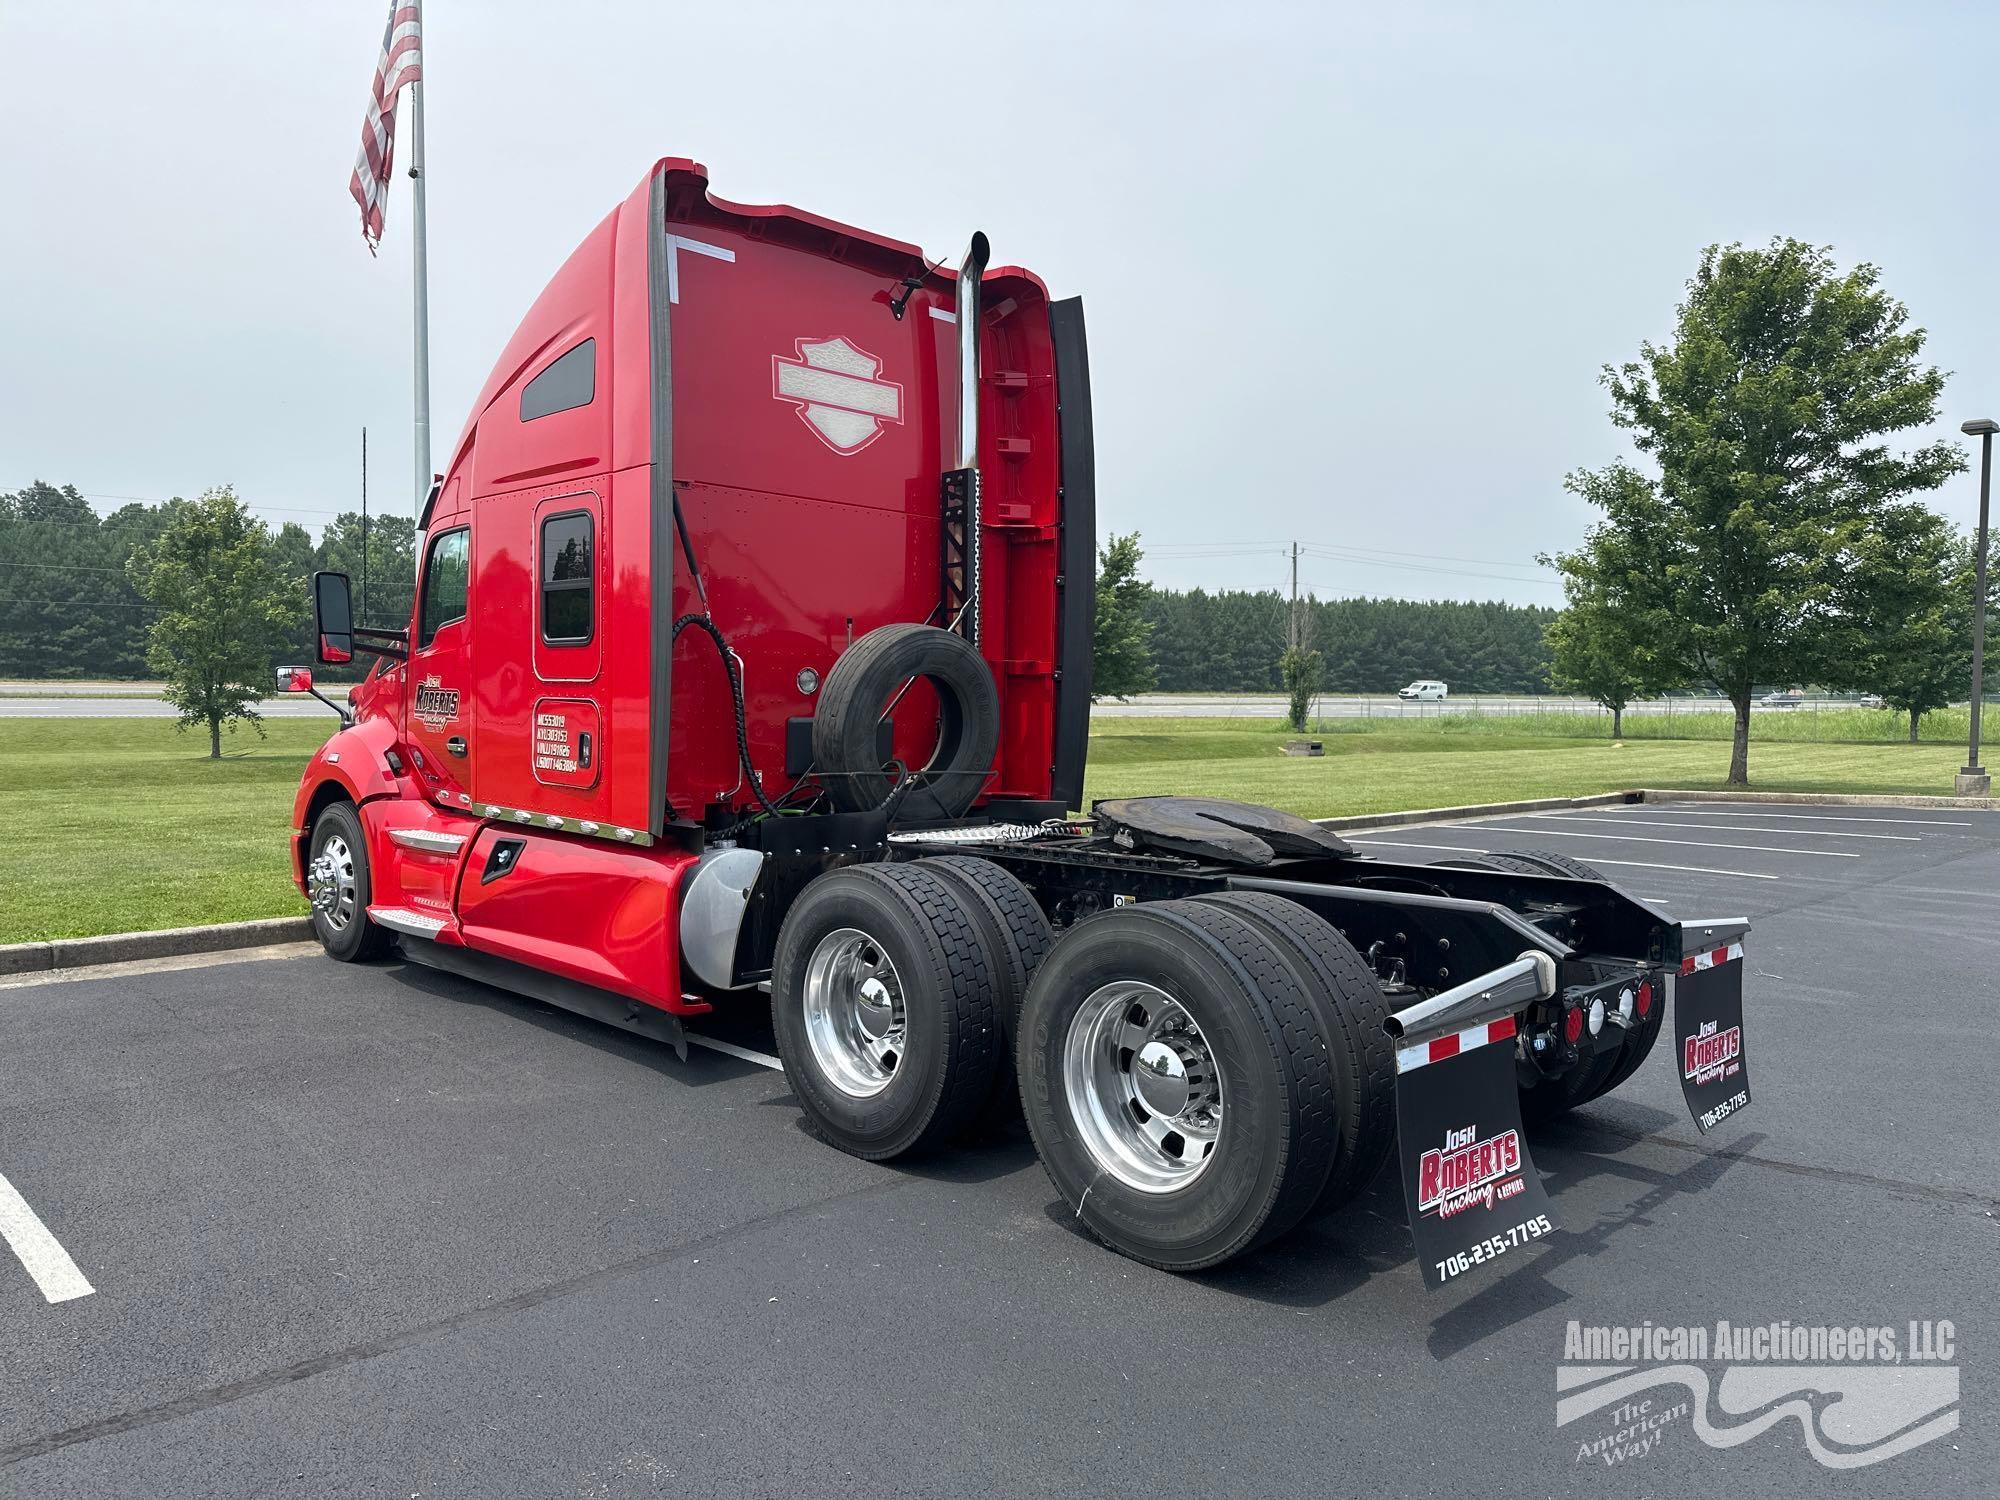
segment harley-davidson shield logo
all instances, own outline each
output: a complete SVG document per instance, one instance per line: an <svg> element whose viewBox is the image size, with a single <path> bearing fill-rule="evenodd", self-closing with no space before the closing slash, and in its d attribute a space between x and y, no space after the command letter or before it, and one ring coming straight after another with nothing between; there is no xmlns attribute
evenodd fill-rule
<svg viewBox="0 0 2000 1500"><path fill-rule="evenodd" d="M414 712L418 721L433 731L439 730L456 721L459 715L460 694L458 689L441 687L439 676L432 674L415 689Z"/></svg>
<svg viewBox="0 0 2000 1500"><path fill-rule="evenodd" d="M902 385L879 378L883 362L840 336L819 340L796 340L797 358L773 355L773 398L794 405L805 424L838 454L849 455L860 451L879 436L885 424L902 424Z"/></svg>

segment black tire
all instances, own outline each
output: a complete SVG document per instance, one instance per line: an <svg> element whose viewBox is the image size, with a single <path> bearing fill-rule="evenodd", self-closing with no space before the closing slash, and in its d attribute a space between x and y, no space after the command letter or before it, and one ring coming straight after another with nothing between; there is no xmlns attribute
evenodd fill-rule
<svg viewBox="0 0 2000 1500"><path fill-rule="evenodd" d="M955 887L914 865L879 864L834 870L810 882L780 929L773 969L772 1014L778 1051L811 1131L830 1144L864 1159L883 1160L938 1146L961 1132L988 1095L1000 1052L995 960L978 919ZM886 960L901 995L903 1024L895 1057L877 1091L862 1094L843 1087L814 1045L806 1017L806 974L817 949L844 928L860 934Z"/></svg>
<svg viewBox="0 0 2000 1500"><path fill-rule="evenodd" d="M1330 1210L1352 1199L1374 1179L1392 1152L1395 1139L1395 1051L1384 1024L1392 1010L1371 966L1336 927L1304 906L1269 893L1228 892L1194 898L1200 903L1231 911L1256 926L1291 954L1320 1016L1321 1028L1328 1039L1335 1129L1335 1149L1332 1167L1313 1207L1315 1212Z"/></svg>
<svg viewBox="0 0 2000 1500"><path fill-rule="evenodd" d="M1620 1050L1598 1056L1559 1079L1542 1081L1521 1092L1524 1119L1546 1120L1596 1098L1623 1081L1642 1061L1659 1029L1655 1018L1642 1046L1635 1048L1636 1036L1627 1032ZM1543 850L1511 850L1463 861L1464 865L1500 869L1515 873L1543 874L1602 883L1608 878L1591 865L1566 855Z"/></svg>
<svg viewBox="0 0 2000 1500"><path fill-rule="evenodd" d="M351 868L352 903L337 901L334 911L323 910L316 902L311 917L315 934L329 956L341 962L363 961L380 956L388 947L392 935L368 919L365 911L372 900L372 884L366 838L356 806L342 799L326 806L315 821L309 845L308 870L334 844L333 858L345 850L346 862Z"/></svg>
<svg viewBox="0 0 2000 1500"><path fill-rule="evenodd" d="M1494 872L1545 876L1557 873L1546 866L1528 858L1512 853L1493 853L1432 863L1439 868L1485 870Z"/></svg>
<svg viewBox="0 0 2000 1500"><path fill-rule="evenodd" d="M1001 1036L1001 1050L984 1116L988 1124L1001 1124L1019 1113L1019 1095L1013 1055L1021 1006L1027 987L1054 940L1048 921L1032 894L1014 875L989 860L957 855L921 859L916 864L954 887L983 926L989 949L995 956L996 1010Z"/></svg>
<svg viewBox="0 0 2000 1500"><path fill-rule="evenodd" d="M1170 1271L1194 1271L1219 1264L1287 1230L1309 1209L1331 1169L1335 1145L1327 1046L1313 1002L1284 951L1262 929L1229 909L1171 900L1118 908L1081 921L1057 941L1030 986L1022 1014L1017 1052L1024 1111L1044 1168L1071 1214L1106 1245L1133 1258ZM1065 1083L1064 1060L1072 1024L1106 990L1119 981L1139 981L1169 999L1197 1025L1220 1084L1222 1116L1210 1153L1190 1181L1156 1191L1138 1187L1105 1165L1086 1142Z"/></svg>
<svg viewBox="0 0 2000 1500"><path fill-rule="evenodd" d="M890 701L910 678L924 678L936 692L940 710L939 735L932 764L909 768L922 776L899 804L898 818L913 822L948 821L965 815L990 777L998 743L1000 707L991 674L975 647L956 633L919 624L893 624L868 632L846 648L827 675L813 720L812 745L815 765L824 775L829 795L841 811L868 811L885 803L895 783L878 756L878 726Z"/></svg>
<svg viewBox="0 0 2000 1500"><path fill-rule="evenodd" d="M1537 866L1545 873L1605 884L1607 877L1587 863L1563 854L1539 850L1509 850L1500 857Z"/></svg>

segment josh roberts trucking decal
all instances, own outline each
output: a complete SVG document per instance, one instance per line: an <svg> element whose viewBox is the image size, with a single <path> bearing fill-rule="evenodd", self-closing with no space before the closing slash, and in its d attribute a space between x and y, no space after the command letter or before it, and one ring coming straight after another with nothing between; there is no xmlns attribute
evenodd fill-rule
<svg viewBox="0 0 2000 1500"><path fill-rule="evenodd" d="M878 437L886 424L902 425L902 385L880 378L883 362L840 335L818 340L799 339L795 343L797 358L773 355L773 395L776 400L794 405L805 424L834 452L846 456L860 452Z"/></svg>
<svg viewBox="0 0 2000 1500"><path fill-rule="evenodd" d="M439 675L433 674L424 679L415 690L414 713L419 722L433 731L440 730L457 721L459 714L460 694L458 689L442 687Z"/></svg>
<svg viewBox="0 0 2000 1500"><path fill-rule="evenodd" d="M1731 943L1685 957L1675 984L1675 1023L1683 1094L1695 1123L1703 1133L1751 1103L1743 1033L1742 998L1744 965L1742 944Z"/></svg>
<svg viewBox="0 0 2000 1500"><path fill-rule="evenodd" d="M1398 1050L1397 1118L1408 1213L1420 1271L1433 1289L1529 1246L1554 1232L1552 1208L1530 1157L1521 1125L1513 1017L1503 1017L1493 1022Z"/></svg>

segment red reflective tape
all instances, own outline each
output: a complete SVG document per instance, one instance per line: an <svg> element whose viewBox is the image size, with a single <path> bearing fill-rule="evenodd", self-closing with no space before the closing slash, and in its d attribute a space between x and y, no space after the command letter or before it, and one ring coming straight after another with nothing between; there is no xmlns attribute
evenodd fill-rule
<svg viewBox="0 0 2000 1500"><path fill-rule="evenodd" d="M1730 957L1730 948L1725 945L1716 948L1710 956L1711 966L1719 966L1729 961Z"/></svg>
<svg viewBox="0 0 2000 1500"><path fill-rule="evenodd" d="M1434 1062L1457 1055L1460 1050L1459 1036L1454 1034L1435 1039L1429 1043L1429 1061Z"/></svg>
<svg viewBox="0 0 2000 1500"><path fill-rule="evenodd" d="M1697 966L1696 957L1691 955L1683 958L1680 971L1682 975L1690 975L1696 972Z"/></svg>
<svg viewBox="0 0 2000 1500"><path fill-rule="evenodd" d="M1489 1023L1487 1039L1489 1043L1502 1041L1516 1036L1516 1021L1510 1014Z"/></svg>

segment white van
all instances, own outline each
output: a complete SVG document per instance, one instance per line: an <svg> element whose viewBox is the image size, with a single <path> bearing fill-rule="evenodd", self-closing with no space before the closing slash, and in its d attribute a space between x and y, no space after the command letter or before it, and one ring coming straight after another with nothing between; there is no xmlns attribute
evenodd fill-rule
<svg viewBox="0 0 2000 1500"><path fill-rule="evenodd" d="M1426 679L1416 681L1399 690L1398 695L1400 700L1421 702L1430 701L1444 701L1448 695L1447 684L1439 680Z"/></svg>

